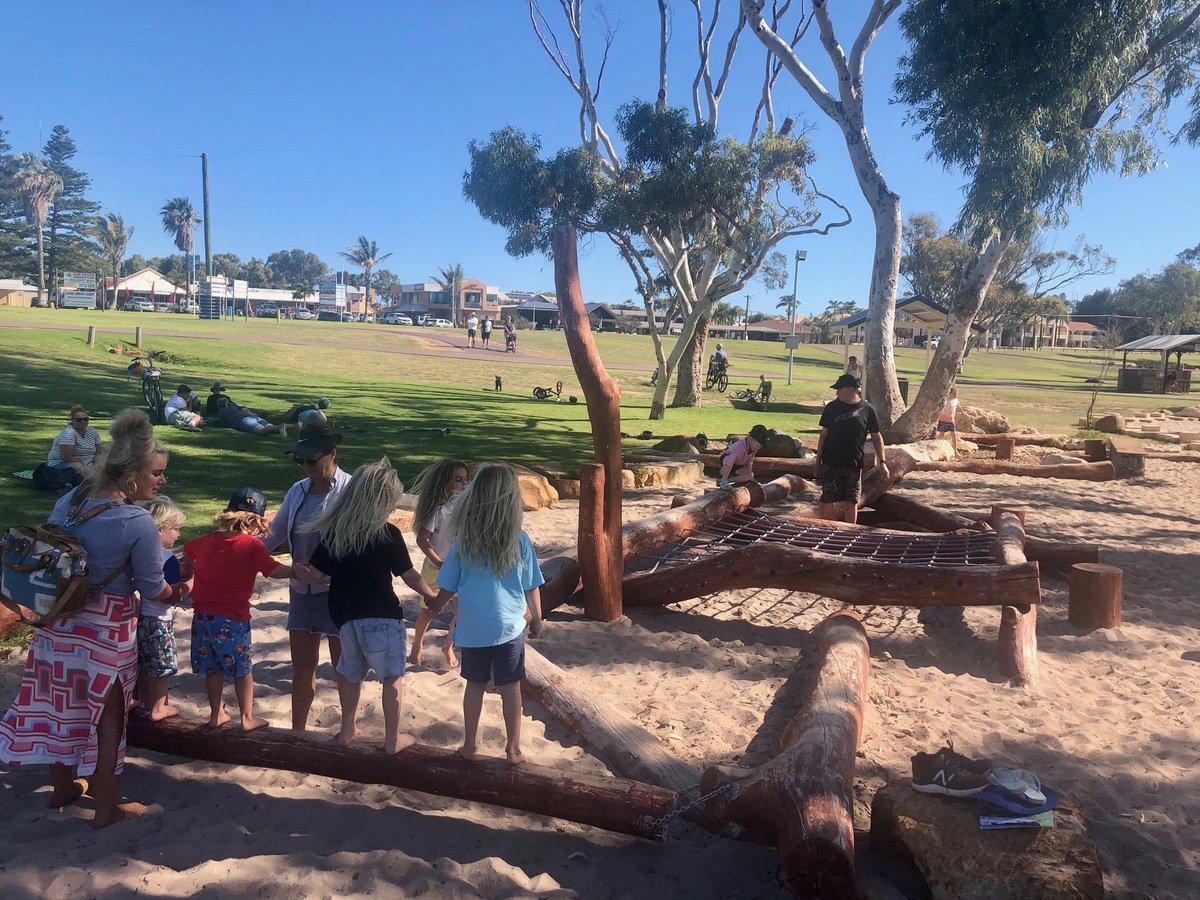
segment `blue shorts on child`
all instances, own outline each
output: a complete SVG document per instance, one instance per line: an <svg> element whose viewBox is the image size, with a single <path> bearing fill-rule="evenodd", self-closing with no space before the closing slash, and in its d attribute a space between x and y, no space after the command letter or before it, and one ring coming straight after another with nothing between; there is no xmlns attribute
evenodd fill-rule
<svg viewBox="0 0 1200 900"><path fill-rule="evenodd" d="M515 638L495 646L479 647L459 647L461 676L469 682L486 684L490 681L498 688L523 680L525 673L524 659L525 655L524 632Z"/></svg>
<svg viewBox="0 0 1200 900"><path fill-rule="evenodd" d="M174 675L178 673L178 655L176 642L171 621L143 615L138 617L137 632L138 667L153 677L160 677Z"/></svg>
<svg viewBox="0 0 1200 900"><path fill-rule="evenodd" d="M250 673L252 665L251 654L251 629L249 621L241 621L219 615L196 613L193 618L191 652L191 664L194 673L199 674L221 671L229 678L241 678Z"/></svg>
<svg viewBox="0 0 1200 900"><path fill-rule="evenodd" d="M406 629L403 619L385 618L365 618L347 621L340 627L341 654L336 668L349 682L357 684L366 679L369 670L373 670L380 680L404 676L406 666Z"/></svg>

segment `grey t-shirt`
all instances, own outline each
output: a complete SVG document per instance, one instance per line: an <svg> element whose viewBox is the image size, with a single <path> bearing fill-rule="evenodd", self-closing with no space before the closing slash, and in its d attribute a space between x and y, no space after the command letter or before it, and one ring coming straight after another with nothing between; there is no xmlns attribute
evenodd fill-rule
<svg viewBox="0 0 1200 900"><path fill-rule="evenodd" d="M163 576L163 549L160 535L148 510L131 504L125 504L106 510L80 525L72 526L67 523L68 512L75 501L76 488L57 500L49 523L66 526L68 532L82 539L88 558L88 570L91 584L98 584L120 567L123 571L104 590L116 594L129 594L136 590L145 598L153 598L164 592L167 586ZM112 500L93 498L83 502L78 514L82 515Z"/></svg>
<svg viewBox="0 0 1200 900"><path fill-rule="evenodd" d="M332 492L314 494L310 492L305 495L293 521L289 542L293 563L305 563L310 560L321 540L321 533L307 530L307 526L317 521L324 512L326 501L332 496ZM303 594L316 594L327 593L329 589L329 579L325 578L321 583L310 584L291 579L290 586L293 592Z"/></svg>

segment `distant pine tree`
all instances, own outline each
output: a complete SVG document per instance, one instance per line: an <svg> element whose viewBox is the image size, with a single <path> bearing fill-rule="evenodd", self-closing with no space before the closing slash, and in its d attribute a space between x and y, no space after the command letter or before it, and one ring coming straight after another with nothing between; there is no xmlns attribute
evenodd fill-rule
<svg viewBox="0 0 1200 900"><path fill-rule="evenodd" d="M29 281L36 279L36 262L31 230L24 218L23 203L18 193L11 188L11 180L17 165L17 160L7 139L7 131L0 127L0 278L23 278ZM0 115L0 124L4 118Z"/></svg>
<svg viewBox="0 0 1200 900"><path fill-rule="evenodd" d="M93 272L103 269L106 264L92 234L102 206L88 198L91 182L90 176L69 164L77 152L77 147L66 126L56 125L43 148L45 162L63 181L63 190L51 204L46 226L47 281L51 291L57 290L60 273L64 271L80 271Z"/></svg>

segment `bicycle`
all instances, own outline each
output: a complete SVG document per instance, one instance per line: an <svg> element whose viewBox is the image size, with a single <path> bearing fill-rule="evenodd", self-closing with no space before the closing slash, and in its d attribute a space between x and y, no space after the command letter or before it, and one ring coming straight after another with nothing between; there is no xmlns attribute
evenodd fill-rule
<svg viewBox="0 0 1200 900"><path fill-rule="evenodd" d="M141 383L143 396L149 409L151 422L155 424L164 424L162 412L164 403L161 388L161 381L162 371L156 367L152 366L145 369L141 377Z"/></svg>
<svg viewBox="0 0 1200 900"><path fill-rule="evenodd" d="M554 388L535 387L532 393L534 398L538 400L548 400L553 396L561 400L563 385L562 380L558 380Z"/></svg>
<svg viewBox="0 0 1200 900"><path fill-rule="evenodd" d="M721 365L714 360L710 362L705 382L705 389L710 390L715 386L719 392L724 393L728 386L728 378L727 367Z"/></svg>

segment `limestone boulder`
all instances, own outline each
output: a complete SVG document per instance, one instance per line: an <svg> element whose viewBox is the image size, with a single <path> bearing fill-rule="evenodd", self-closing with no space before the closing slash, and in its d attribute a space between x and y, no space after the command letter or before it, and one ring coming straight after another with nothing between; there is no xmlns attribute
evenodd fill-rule
<svg viewBox="0 0 1200 900"><path fill-rule="evenodd" d="M1061 453L1050 453L1042 456L1039 461L1043 465L1065 464L1082 464L1083 460L1077 457Z"/></svg>
<svg viewBox="0 0 1200 900"><path fill-rule="evenodd" d="M758 455L771 458L803 458L809 455L810 451L801 441L788 435L776 433L763 446Z"/></svg>
<svg viewBox="0 0 1200 900"><path fill-rule="evenodd" d="M1178 415L1185 418L1200 419L1200 407L1185 407L1178 412Z"/></svg>
<svg viewBox="0 0 1200 900"><path fill-rule="evenodd" d="M405 534L412 531L415 511L418 499L417 495L405 493L402 497L397 507L387 520Z"/></svg>
<svg viewBox="0 0 1200 900"><path fill-rule="evenodd" d="M528 468L546 478L557 493L559 499L575 499L579 497L580 491L580 484L577 471L570 469L562 464L554 461L539 461L529 463Z"/></svg>
<svg viewBox="0 0 1200 900"><path fill-rule="evenodd" d="M675 485L690 485L704 479L704 466L700 460L679 460L645 461L625 460L623 475L626 471L632 475L633 482L632 488L641 488L664 487Z"/></svg>
<svg viewBox="0 0 1200 900"><path fill-rule="evenodd" d="M555 506L559 499L557 491L546 476L530 468L517 464L507 463L516 472L522 497L525 512L534 511ZM473 473L484 462L476 462L470 468Z"/></svg>
<svg viewBox="0 0 1200 900"><path fill-rule="evenodd" d="M961 431L989 434L1009 433L1012 429L1010 423L1001 413L975 406L969 406L961 405L958 410L956 421L957 428Z"/></svg>
<svg viewBox="0 0 1200 900"><path fill-rule="evenodd" d="M1114 434L1121 433L1126 427L1126 422L1123 416L1119 414L1112 414L1101 417L1094 422L1093 428L1102 433L1107 433Z"/></svg>
<svg viewBox="0 0 1200 900"><path fill-rule="evenodd" d="M977 817L992 810L983 804L918 793L906 783L888 785L877 792L872 803L870 839L871 851L907 860L922 874L931 897L964 900L998 900L1023 898L1100 898L1104 896L1103 876L1095 845L1087 836L1079 809L1065 797L1054 814L1055 827L1038 829L980 830Z"/></svg>
<svg viewBox="0 0 1200 900"><path fill-rule="evenodd" d="M665 438L653 446L650 450L661 452L695 454L699 452L699 448L694 444L692 439L686 436L680 435Z"/></svg>

